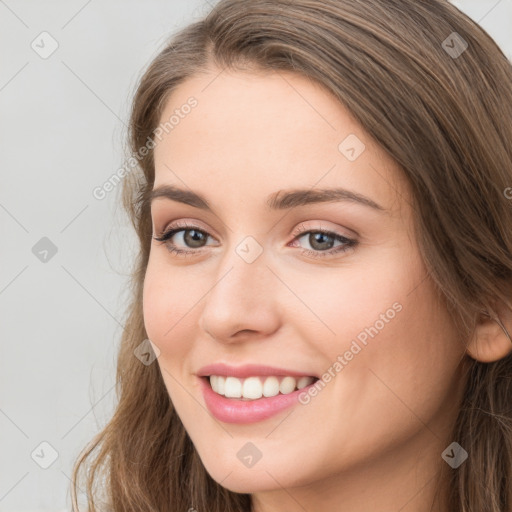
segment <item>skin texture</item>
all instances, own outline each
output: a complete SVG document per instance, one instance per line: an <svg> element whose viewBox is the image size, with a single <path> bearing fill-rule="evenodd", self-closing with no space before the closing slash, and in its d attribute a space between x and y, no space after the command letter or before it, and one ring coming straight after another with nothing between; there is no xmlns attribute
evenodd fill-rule
<svg viewBox="0 0 512 512"><path fill-rule="evenodd" d="M186 80L170 97L162 116L164 122L193 95L199 104L155 146L156 187L171 184L205 196L215 214L160 197L152 202L154 235L183 222L209 233L201 245L185 246L184 230L171 239L181 249L197 252L184 256L170 253L165 244L153 240L144 286L144 317L148 336L161 352L158 361L169 395L210 476L234 492L252 493L256 512L318 510L369 511L430 511L434 498L436 474L444 463L440 454L454 440L449 438L464 384L460 363L466 353L419 255L412 224L413 205L407 184L396 165L330 94L306 78L290 73L212 72ZM307 405L300 404L260 423L239 425L218 422L207 411L196 373L205 364L220 362L236 366L250 363L276 366L321 376L366 328L372 326L397 302L402 309L365 345ZM343 187L370 198L387 210L383 213L350 201L313 204L286 211L272 211L264 204L268 195L282 189ZM358 242L354 249L321 258L302 253L301 248L315 250L309 237L296 231L301 226L305 230L327 229ZM257 240L264 252L250 264L237 254L236 246L248 235ZM351 133L365 143L365 151L352 162L337 147ZM246 468L237 457L238 451L250 440L263 455L253 468ZM438 502L431 510L447 510Z"/></svg>

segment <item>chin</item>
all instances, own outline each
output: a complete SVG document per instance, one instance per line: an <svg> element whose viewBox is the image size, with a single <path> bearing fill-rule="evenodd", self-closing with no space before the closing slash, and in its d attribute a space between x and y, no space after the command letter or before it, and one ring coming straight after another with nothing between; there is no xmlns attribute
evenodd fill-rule
<svg viewBox="0 0 512 512"><path fill-rule="evenodd" d="M244 494L252 494L256 492L269 491L282 488L276 481L281 482L278 475L275 480L266 472L262 469L257 473L253 473L253 470L249 469L246 470L242 469L240 470L234 470L228 477L226 472L209 473L212 478L221 486L232 492Z"/></svg>
<svg viewBox="0 0 512 512"><path fill-rule="evenodd" d="M245 467L243 463L236 460L235 464L219 459L206 461L201 458L204 466L210 477L223 487L233 492L251 494L257 492L270 491L302 485L304 483L300 478L301 475L296 473L297 466L291 465L288 467L283 466L282 461L278 464L274 465L271 463L264 464L262 459L251 468Z"/></svg>

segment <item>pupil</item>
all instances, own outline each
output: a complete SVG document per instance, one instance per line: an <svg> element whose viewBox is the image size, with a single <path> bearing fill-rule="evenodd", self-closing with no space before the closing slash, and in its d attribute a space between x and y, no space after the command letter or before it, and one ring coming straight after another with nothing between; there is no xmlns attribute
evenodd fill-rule
<svg viewBox="0 0 512 512"><path fill-rule="evenodd" d="M332 243L333 243L332 239L333 238L328 235L323 233L317 233L313 234L310 234L310 239L309 241L312 247L320 250L323 249L328 249L332 247ZM328 242L329 247L325 247L325 240L331 240L329 244ZM324 240L323 242L321 241Z"/></svg>
<svg viewBox="0 0 512 512"><path fill-rule="evenodd" d="M185 234L185 242L189 245L190 245L194 247L196 242L202 242L202 240L203 234L200 232L196 230L187 230ZM195 234L192 236L189 234L191 233Z"/></svg>

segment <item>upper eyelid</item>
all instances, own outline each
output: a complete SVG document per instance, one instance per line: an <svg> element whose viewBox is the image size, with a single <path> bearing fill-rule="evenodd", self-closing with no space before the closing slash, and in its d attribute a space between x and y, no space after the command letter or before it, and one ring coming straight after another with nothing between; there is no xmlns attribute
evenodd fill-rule
<svg viewBox="0 0 512 512"><path fill-rule="evenodd" d="M167 225L159 232L163 235L171 231L180 230L190 230L195 229L204 232L210 236L215 237L211 233L209 229L201 227L197 221L192 222L184 221L177 221L174 225L172 222ZM153 227L153 232L156 232L155 227Z"/></svg>

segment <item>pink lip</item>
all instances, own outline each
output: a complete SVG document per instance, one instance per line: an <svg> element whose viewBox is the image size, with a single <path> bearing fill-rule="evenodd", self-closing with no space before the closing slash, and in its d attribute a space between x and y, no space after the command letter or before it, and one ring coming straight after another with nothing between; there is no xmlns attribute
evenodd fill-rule
<svg viewBox="0 0 512 512"><path fill-rule="evenodd" d="M229 376L240 378L244 378L254 376L291 376L299 378L305 376L318 377L312 373L296 372L281 368L250 364L236 367L227 365L222 363L218 363L202 367L197 373L198 377L203 377L212 375Z"/></svg>
<svg viewBox="0 0 512 512"><path fill-rule="evenodd" d="M227 398L213 391L209 383L208 378L203 377L199 377L200 383L207 408L216 419L225 423L242 424L254 423L269 418L290 407L299 403L298 398L300 393L307 392L308 388L314 385L316 381L309 386L293 392L289 394L279 394L273 397L263 398L247 401L239 399ZM212 373L215 375L223 375L218 373ZM262 375L260 372L255 375ZM274 373L271 375L280 375Z"/></svg>

